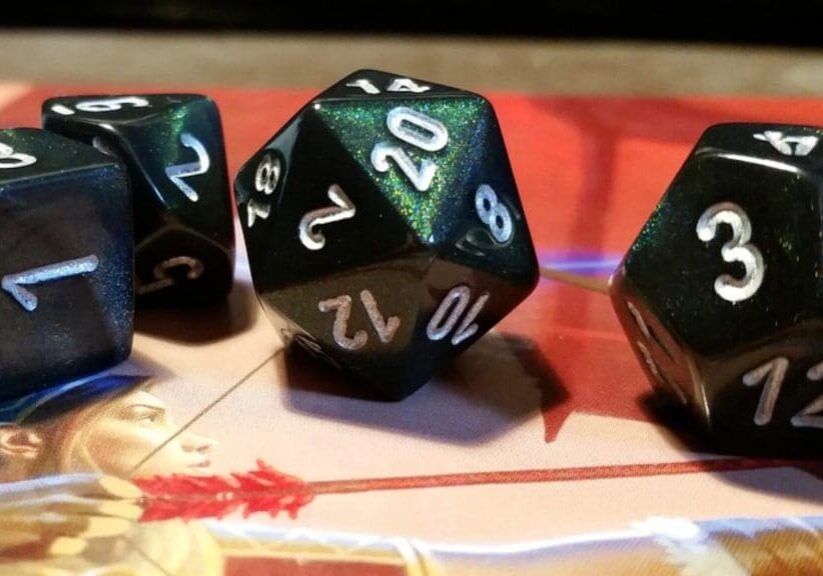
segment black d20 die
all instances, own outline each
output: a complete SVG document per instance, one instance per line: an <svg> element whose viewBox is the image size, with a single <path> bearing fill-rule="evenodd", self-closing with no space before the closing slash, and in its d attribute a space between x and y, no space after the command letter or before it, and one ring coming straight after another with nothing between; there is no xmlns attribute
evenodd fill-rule
<svg viewBox="0 0 823 576"><path fill-rule="evenodd" d="M87 96L54 98L43 104L43 124L45 128L93 145L122 159L127 167L134 194L136 291L139 303L164 302L209 302L222 298L231 290L234 264L234 236L231 204L222 131L218 110L213 101L201 95L162 94L134 96Z"/></svg>
<svg viewBox="0 0 823 576"><path fill-rule="evenodd" d="M489 102L477 95L417 80L374 71L361 71L349 76L312 101L243 166L234 185L256 290L268 311L313 352L391 398L403 398L424 384L446 361L469 346L508 313L533 290L537 280L536 258L497 120Z"/></svg>
<svg viewBox="0 0 823 576"><path fill-rule="evenodd" d="M133 242L131 197L123 164L90 147L38 129L0 130L0 262L0 387L0 400L17 397L51 385L102 370L125 359L131 350L133 309Z"/></svg>
<svg viewBox="0 0 823 576"><path fill-rule="evenodd" d="M823 448L823 340L823 259L821 193L823 189L823 130L808 127L746 124L712 126L702 137L612 278L612 298L616 311L651 381L678 401L689 405L717 444L736 451L788 453Z"/></svg>

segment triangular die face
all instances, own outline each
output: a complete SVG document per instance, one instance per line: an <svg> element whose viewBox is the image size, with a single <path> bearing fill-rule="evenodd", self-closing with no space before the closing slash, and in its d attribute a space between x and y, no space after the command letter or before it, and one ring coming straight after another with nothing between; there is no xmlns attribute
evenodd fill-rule
<svg viewBox="0 0 823 576"><path fill-rule="evenodd" d="M350 153L315 115L308 110L282 131L242 168L235 183L239 214L246 238L256 289L262 293L305 282L320 282L323 278L366 267L417 251L419 246L408 226L388 200L381 195L367 175L357 166Z"/></svg>
<svg viewBox="0 0 823 576"><path fill-rule="evenodd" d="M314 101L318 102L340 99L360 99L371 100L376 99L412 97L422 98L466 95L466 92L455 88L407 76L380 71L366 69L354 72L319 95Z"/></svg>
<svg viewBox="0 0 823 576"><path fill-rule="evenodd" d="M473 168L475 147L482 144L485 134L481 125L486 102L479 97L467 96L463 98L429 99L425 100L403 99L330 101L316 104L312 110L326 125L377 190L391 202L420 240L430 245L437 244L449 231L436 227L441 220L439 214L464 196L463 179Z"/></svg>
<svg viewBox="0 0 823 576"><path fill-rule="evenodd" d="M208 231L214 241L229 241L233 234L227 215L232 211L228 191L228 176L222 130L217 109L209 99L199 99L188 104L165 109L163 113L141 121L115 125L112 132L99 132L97 146L111 149L128 165L134 189L136 221L146 224L157 218L166 218L170 214L183 226L196 230ZM155 229L152 223L148 229Z"/></svg>
<svg viewBox="0 0 823 576"><path fill-rule="evenodd" d="M624 263L625 273L665 327L685 345L704 357L719 356L819 314L821 255L819 239L821 215L819 178L811 171L775 169L769 162L751 162L748 156L713 150L690 156L628 252ZM732 249L730 262L723 258Z"/></svg>
<svg viewBox="0 0 823 576"><path fill-rule="evenodd" d="M505 280L523 285L534 286L537 278L537 261L527 223L501 133L493 110L488 106L477 122L478 140L471 148L472 162L453 202L443 205L437 216L436 228L445 232L445 237L437 246L438 256L457 264L479 269Z"/></svg>
<svg viewBox="0 0 823 576"><path fill-rule="evenodd" d="M420 291L430 260L424 253L328 277L321 281L310 280L281 288L261 295L261 299L273 316L287 318L292 333L309 335L315 346L345 372L357 380L365 382L389 397L403 397L410 384L422 385L428 378L427 359L410 355L411 345L416 337L415 333Z"/></svg>
<svg viewBox="0 0 823 576"><path fill-rule="evenodd" d="M823 129L811 126L770 124L737 123L739 124L723 124L712 126L701 137L695 149L695 155L723 150L731 154L748 155L754 158L793 165L803 169L818 170L823 166Z"/></svg>
<svg viewBox="0 0 823 576"><path fill-rule="evenodd" d="M60 135L43 130L28 128L0 130L0 162L4 168L0 172L0 188L7 182L32 178L40 179L52 174L58 177L67 171L113 164L112 159L90 147Z"/></svg>
<svg viewBox="0 0 823 576"><path fill-rule="evenodd" d="M121 94L119 95L87 95L51 98L43 103L42 112L45 120L62 118L68 121L96 123L110 123L133 122L159 114L165 113L168 109L181 107L199 100L209 100L205 96L193 94Z"/></svg>

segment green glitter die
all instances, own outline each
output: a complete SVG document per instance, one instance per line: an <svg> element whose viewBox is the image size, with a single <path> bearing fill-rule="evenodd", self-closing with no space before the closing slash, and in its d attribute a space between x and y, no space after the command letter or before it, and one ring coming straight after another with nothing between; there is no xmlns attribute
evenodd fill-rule
<svg viewBox="0 0 823 576"><path fill-rule="evenodd" d="M459 199L466 195L465 182L471 172L474 158L472 152L481 147L488 123L488 104L481 98L471 95L434 99L418 99L338 101L319 101L311 108L337 137L362 169L409 223L421 241L428 243L438 242L437 218ZM392 110L405 107L445 126L448 132L447 144L436 151L428 151L397 137L387 126L387 117ZM426 190L418 190L393 155L387 155L389 169L381 173L372 163L372 151L378 143L393 147L396 154L406 156L411 162L415 171L420 171L427 160L436 164L436 170ZM434 134L412 122L402 122L403 129L419 135L421 141L434 139Z"/></svg>

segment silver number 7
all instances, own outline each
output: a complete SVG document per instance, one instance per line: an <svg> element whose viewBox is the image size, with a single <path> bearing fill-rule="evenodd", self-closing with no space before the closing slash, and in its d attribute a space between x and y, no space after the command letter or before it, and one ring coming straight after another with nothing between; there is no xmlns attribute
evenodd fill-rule
<svg viewBox="0 0 823 576"><path fill-rule="evenodd" d="M208 153L202 143L190 133L183 133L180 137L181 142L185 147L193 149L197 155L197 161L168 167L165 169L166 174L172 181L184 194L191 201L196 203L199 199L199 195L192 187L182 179L206 173L210 167L210 159Z"/></svg>

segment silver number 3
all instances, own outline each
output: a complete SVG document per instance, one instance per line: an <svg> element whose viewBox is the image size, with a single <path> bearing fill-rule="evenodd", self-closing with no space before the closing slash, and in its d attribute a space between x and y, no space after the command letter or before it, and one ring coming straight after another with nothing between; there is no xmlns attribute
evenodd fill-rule
<svg viewBox="0 0 823 576"><path fill-rule="evenodd" d="M749 299L758 291L764 280L765 266L761 252L750 242L752 231L751 223L747 215L741 207L731 202L722 202L712 206L703 213L698 221L696 230L700 241L709 242L715 238L719 224L727 224L732 230L732 239L723 245L721 254L724 261L730 263L740 262L746 268L743 278L736 278L726 273L716 278L714 288L717 294L725 300L734 303Z"/></svg>

